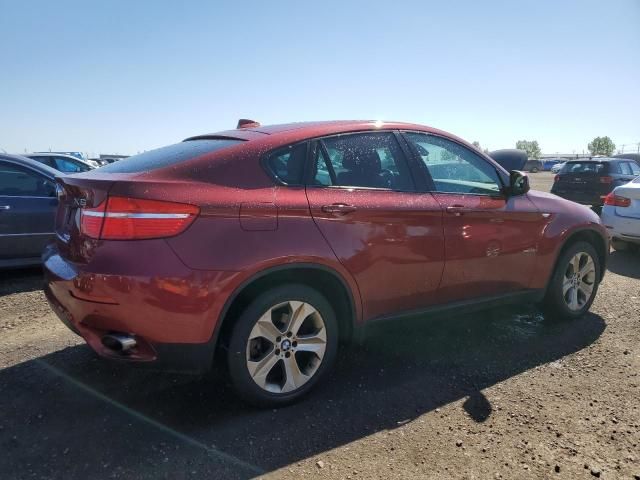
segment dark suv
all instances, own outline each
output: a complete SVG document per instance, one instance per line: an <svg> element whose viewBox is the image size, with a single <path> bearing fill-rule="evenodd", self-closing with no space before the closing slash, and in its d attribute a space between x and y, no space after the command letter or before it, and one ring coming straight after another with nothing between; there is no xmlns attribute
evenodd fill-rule
<svg viewBox="0 0 640 480"><path fill-rule="evenodd" d="M588 160L583 159L572 161L568 161L555 177L551 193L575 202L596 207L601 207L606 196L616 187L632 180L640 174L640 167L633 160L618 158L595 158Z"/></svg>

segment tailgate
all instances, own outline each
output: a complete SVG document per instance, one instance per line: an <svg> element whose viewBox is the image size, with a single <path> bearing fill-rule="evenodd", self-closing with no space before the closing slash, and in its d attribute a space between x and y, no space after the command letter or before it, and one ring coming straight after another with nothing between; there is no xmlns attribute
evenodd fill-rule
<svg viewBox="0 0 640 480"><path fill-rule="evenodd" d="M89 259L95 246L98 241L82 235L80 231L80 209L85 208L91 208L97 206L106 200L110 188L115 182L111 179L87 178L72 176L57 177L57 182L60 187L58 196L59 202L55 223L56 239L59 252L65 258L74 262L84 263Z"/></svg>

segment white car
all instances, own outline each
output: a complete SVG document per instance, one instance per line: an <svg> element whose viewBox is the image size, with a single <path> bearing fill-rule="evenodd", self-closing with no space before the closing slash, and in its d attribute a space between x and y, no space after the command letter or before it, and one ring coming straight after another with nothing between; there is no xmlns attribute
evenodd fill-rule
<svg viewBox="0 0 640 480"><path fill-rule="evenodd" d="M559 172L565 164L567 162L560 162L562 163L557 163L552 166L550 170L551 172L555 174L559 173Z"/></svg>
<svg viewBox="0 0 640 480"><path fill-rule="evenodd" d="M88 171L98 167L97 162L84 160L72 155L52 152L43 152L39 153L31 153L25 154L25 156L58 170L68 174Z"/></svg>
<svg viewBox="0 0 640 480"><path fill-rule="evenodd" d="M640 177L636 177L633 181L615 188L605 199L601 215L602 222L608 230L612 241L612 247L617 250L627 250L633 247L637 248L640 244Z"/></svg>

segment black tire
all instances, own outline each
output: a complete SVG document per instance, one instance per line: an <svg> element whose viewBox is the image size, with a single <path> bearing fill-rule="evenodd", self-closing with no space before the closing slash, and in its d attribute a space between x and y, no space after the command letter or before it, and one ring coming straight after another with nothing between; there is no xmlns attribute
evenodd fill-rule
<svg viewBox="0 0 640 480"><path fill-rule="evenodd" d="M238 319L231 333L227 355L228 371L232 383L239 396L248 403L261 407L280 407L295 402L305 395L321 381L331 369L336 357L339 338L338 325L334 311L325 297L315 290L304 285L296 284L285 284L266 291L255 298L247 307ZM326 331L326 348L321 362L309 380L300 387L292 391L284 393L275 393L265 390L255 382L250 373L247 364L247 348L251 331L263 314L276 305L290 301L299 301L307 303L317 310L320 315Z"/></svg>
<svg viewBox="0 0 640 480"><path fill-rule="evenodd" d="M560 256L557 262L553 273L542 305L548 320L561 319L575 319L584 315L589 309L596 295L601 277L601 267L599 258L595 249L591 244L583 241L579 241L570 245ZM587 253L593 261L595 268L595 278L592 291L591 296L580 309L576 310L570 309L563 295L563 284L570 260L580 252Z"/></svg>

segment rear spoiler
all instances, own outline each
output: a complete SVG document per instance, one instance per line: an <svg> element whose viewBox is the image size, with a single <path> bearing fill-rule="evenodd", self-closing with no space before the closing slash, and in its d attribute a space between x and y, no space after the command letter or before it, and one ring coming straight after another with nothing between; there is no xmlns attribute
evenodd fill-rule
<svg viewBox="0 0 640 480"><path fill-rule="evenodd" d="M509 172L513 170L523 170L525 165L528 160L528 155L524 150L514 149L501 149L489 153L490 157L506 170Z"/></svg>

